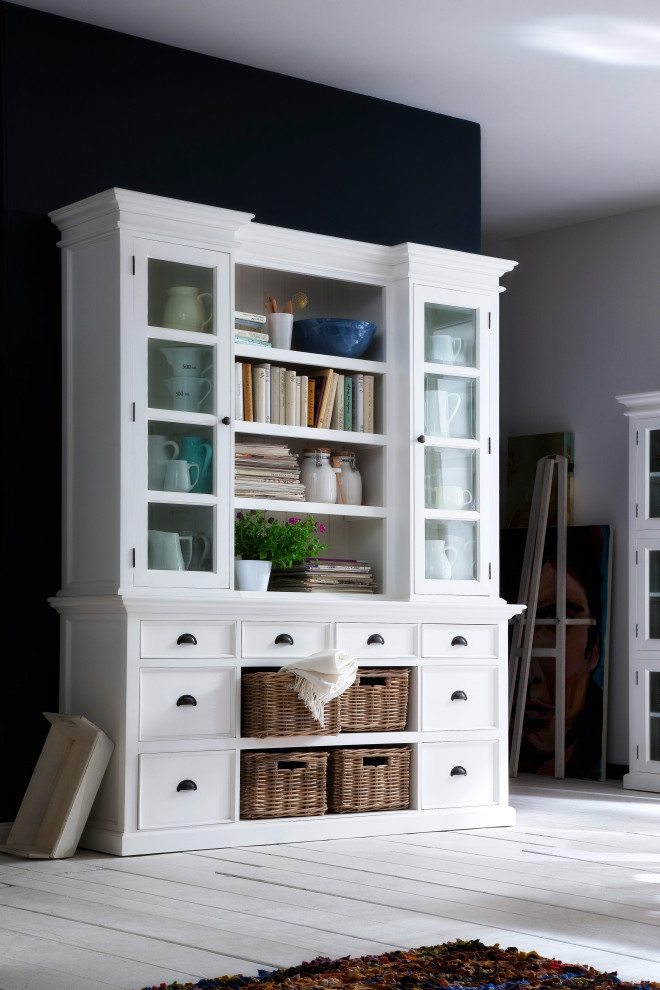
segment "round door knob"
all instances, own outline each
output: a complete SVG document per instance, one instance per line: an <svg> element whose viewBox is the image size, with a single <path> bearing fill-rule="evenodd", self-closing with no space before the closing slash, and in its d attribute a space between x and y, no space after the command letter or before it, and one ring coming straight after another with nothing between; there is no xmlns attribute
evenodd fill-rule
<svg viewBox="0 0 660 990"><path fill-rule="evenodd" d="M464 767L460 766L455 766L450 773L451 776L467 776L467 772Z"/></svg>
<svg viewBox="0 0 660 990"><path fill-rule="evenodd" d="M193 780L187 779L179 782L177 786L177 792L186 791L197 791L197 785Z"/></svg>
<svg viewBox="0 0 660 990"><path fill-rule="evenodd" d="M179 697L176 703L177 707L184 706L197 706L197 700L191 695L187 694Z"/></svg>
<svg viewBox="0 0 660 990"><path fill-rule="evenodd" d="M230 417L226 416L224 417L223 417L221 421L223 425L230 425L231 419L230 421Z"/></svg>
<svg viewBox="0 0 660 990"><path fill-rule="evenodd" d="M197 645L197 639L193 634L189 633L182 633L177 639L177 645Z"/></svg>
<svg viewBox="0 0 660 990"><path fill-rule="evenodd" d="M462 690L457 690L452 693L451 698L452 701L458 700L467 701L467 697L466 693Z"/></svg>
<svg viewBox="0 0 660 990"><path fill-rule="evenodd" d="M278 635L275 639L275 645L293 645L294 641L291 635L287 633L283 633Z"/></svg>
<svg viewBox="0 0 660 990"><path fill-rule="evenodd" d="M456 635L451 641L451 646L463 646L467 647L468 643L465 637L461 635Z"/></svg>
<svg viewBox="0 0 660 990"><path fill-rule="evenodd" d="M367 645L372 645L376 644L380 645L384 645L384 639L382 635L376 633L369 636L367 641Z"/></svg>
<svg viewBox="0 0 660 990"><path fill-rule="evenodd" d="M419 443L423 443L422 444L426 442L426 439L424 435L420 435L417 439Z"/></svg>

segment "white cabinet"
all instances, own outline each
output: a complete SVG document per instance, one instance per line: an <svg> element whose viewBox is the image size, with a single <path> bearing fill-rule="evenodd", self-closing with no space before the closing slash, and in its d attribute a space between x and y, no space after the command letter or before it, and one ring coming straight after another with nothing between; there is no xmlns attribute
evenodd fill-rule
<svg viewBox="0 0 660 990"><path fill-rule="evenodd" d="M620 396L617 400L624 405L630 424L630 459L629 516L630 522L629 575L630 701L629 705L630 771L622 780L626 788L660 792L660 392Z"/></svg>
<svg viewBox="0 0 660 990"><path fill-rule="evenodd" d="M86 714L114 740L116 749L83 840L89 847L122 855L338 835L378 834L512 823L507 795L505 694L506 624L517 609L498 598L497 437L497 316L499 279L514 263L413 244L381 246L260 225L251 215L114 189L50 214L61 231L64 304L64 560L62 589L53 601L63 620L63 709ZM337 646L357 656L362 667L410 669L406 730L259 740L241 735L241 670L274 670L298 657ZM242 750L391 745L411 746L409 808L404 810L259 820L240 818L240 759ZM234 585L233 532L235 512L254 509L285 517L310 514L325 527L328 557L368 560L376 585L374 594L237 591ZM373 423L365 431L248 420L238 399L244 368L266 363L311 379L325 369L373 381ZM352 452L362 478L362 505L234 495L234 463L237 443L285 444L294 455L318 446ZM234 312L263 313L265 294L283 303L300 293L308 299L304 317L342 317L374 322L378 328L366 354L350 358L294 349L287 350L234 341ZM466 692L467 700L450 700L456 690Z"/></svg>

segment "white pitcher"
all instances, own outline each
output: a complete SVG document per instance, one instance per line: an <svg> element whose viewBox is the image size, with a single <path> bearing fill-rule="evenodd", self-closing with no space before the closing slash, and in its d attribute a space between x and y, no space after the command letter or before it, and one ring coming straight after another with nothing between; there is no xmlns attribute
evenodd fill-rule
<svg viewBox="0 0 660 990"><path fill-rule="evenodd" d="M450 426L458 411L462 402L461 396L457 393L447 391L443 389L426 389L425 394L425 413L426 431L431 434L446 436L450 436Z"/></svg>
<svg viewBox="0 0 660 990"><path fill-rule="evenodd" d="M181 548L179 534L175 533L153 530L148 530L148 568L155 570L173 570L182 571L186 569Z"/></svg>
<svg viewBox="0 0 660 990"><path fill-rule="evenodd" d="M198 378L208 373L212 369L212 364L209 360L209 347L180 346L178 347L163 347L159 348L170 365L173 377Z"/></svg>
<svg viewBox="0 0 660 990"><path fill-rule="evenodd" d="M208 293L200 293L198 287L186 286L175 286L167 289L168 300L165 306L163 315L162 326L166 328L208 332L211 327L213 315L208 316L203 300L210 299L212 308L212 295Z"/></svg>
<svg viewBox="0 0 660 990"><path fill-rule="evenodd" d="M150 491L162 491L164 487L164 481L166 468L169 461L178 457L179 451L179 445L174 441L167 438L167 435L153 435L148 436L148 486Z"/></svg>
<svg viewBox="0 0 660 990"><path fill-rule="evenodd" d="M439 540L427 539L425 543L426 559L426 576L428 579L441 580L449 580L452 576L452 566L456 560L457 554L455 548L446 546L446 540Z"/></svg>

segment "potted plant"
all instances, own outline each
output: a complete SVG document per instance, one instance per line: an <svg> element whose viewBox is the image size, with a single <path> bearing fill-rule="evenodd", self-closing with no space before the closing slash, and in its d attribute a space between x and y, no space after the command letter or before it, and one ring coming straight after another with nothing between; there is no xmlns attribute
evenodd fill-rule
<svg viewBox="0 0 660 990"><path fill-rule="evenodd" d="M294 562L309 558L317 558L321 550L326 549L329 544L320 542L319 534L325 533L325 527L310 516L306 518L290 517L282 521L271 516L267 518L264 510L251 510L247 513L237 512L235 519L235 567L236 585L239 590L267 590L271 566L289 568Z"/></svg>

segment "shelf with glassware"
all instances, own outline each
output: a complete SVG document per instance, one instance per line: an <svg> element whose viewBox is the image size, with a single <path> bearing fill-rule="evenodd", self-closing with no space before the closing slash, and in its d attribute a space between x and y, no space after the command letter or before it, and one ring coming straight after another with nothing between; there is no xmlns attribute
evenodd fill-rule
<svg viewBox="0 0 660 990"><path fill-rule="evenodd" d="M430 591L449 582L452 590L468 593L484 593L490 585L493 562L486 559L490 535L485 529L485 495L488 490L484 469L484 459L489 453L487 433L489 418L487 386L480 367L487 366L488 355L486 333L487 317L477 299L474 307L448 305L445 297L419 285L415 291L414 307L415 343L419 369L415 394L415 419L419 429L416 457L416 478L424 501L416 523L417 560L415 586L418 591Z"/></svg>

